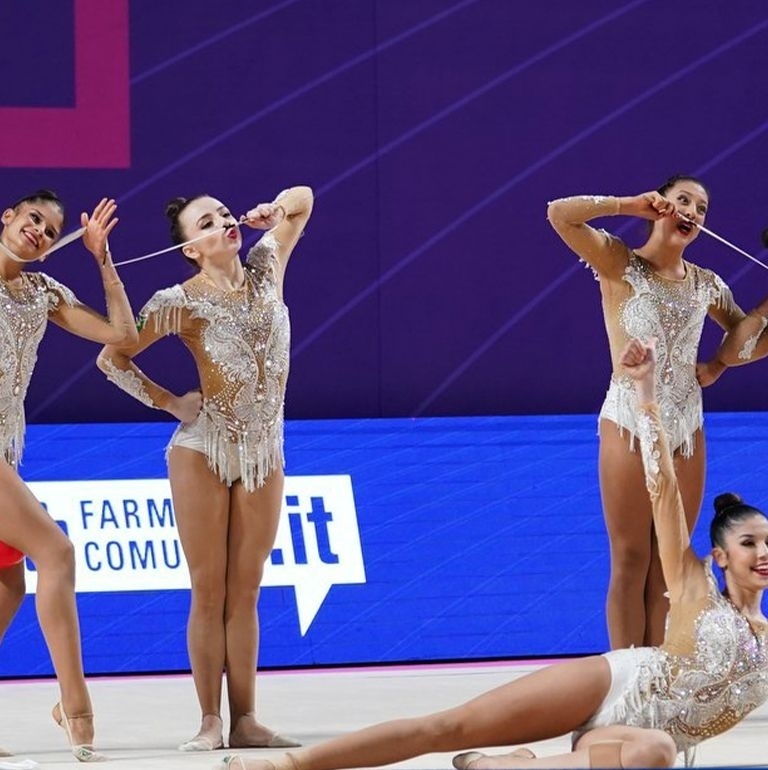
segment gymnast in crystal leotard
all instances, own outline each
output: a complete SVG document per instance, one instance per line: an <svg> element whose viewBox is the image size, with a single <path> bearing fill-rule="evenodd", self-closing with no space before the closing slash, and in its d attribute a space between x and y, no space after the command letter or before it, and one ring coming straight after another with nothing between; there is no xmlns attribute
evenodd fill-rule
<svg viewBox="0 0 768 770"><path fill-rule="evenodd" d="M618 368L618 356L628 337L657 338L659 362L657 372L661 418L670 443L689 527L693 528L702 501L705 465L701 384L713 382L726 367L716 358L697 367L697 356L704 320L708 316L727 331L744 317L726 284L714 273L684 260L684 251L699 233L694 224L705 222L709 197L705 186L691 177L674 177L658 190L632 197L580 196L553 201L548 208L549 221L562 238L592 269L599 283L613 372L599 420L600 450L599 462L601 494L610 543L611 571L606 612L612 648L661 643L668 606L653 532L650 507L644 491L642 466L635 448L637 434L633 388ZM590 219L622 214L652 221L649 238L640 248L630 249L621 239L587 224Z"/></svg>
<svg viewBox="0 0 768 770"><path fill-rule="evenodd" d="M64 221L64 205L52 191L42 190L25 197L3 211L0 256L0 468L0 540L12 547L16 556L0 567L0 639L5 634L25 595L24 553L35 563L37 573L36 610L61 690L61 702L54 707L54 718L67 732L74 756L80 761L97 761L105 758L93 749L94 731L92 705L84 676L75 593L75 556L71 542L26 486L17 471L22 456L25 428L24 401L37 358L37 350L49 321L78 336L97 342L132 343L137 337L132 311L108 250L107 237L116 224L114 200L103 199L90 216L81 214L84 246L93 254L103 283L108 318L81 303L70 289L43 272L26 272L25 267L42 258L60 237Z"/></svg>
<svg viewBox="0 0 768 770"><path fill-rule="evenodd" d="M248 212L243 224L268 231L241 262L239 255L242 244L240 231L228 208L211 196L175 200L168 208L173 241L180 244L212 232L211 236L182 247L183 254L198 268L196 274L184 283L157 292L142 310L138 345L127 348L106 347L99 358L99 366L116 385L149 406L164 409L181 421L166 451L177 526L191 576L192 598L187 637L193 675L202 714L198 735L178 747L185 751L210 751L223 746L222 671L226 674L229 705L229 745L233 747L296 745L256 721L255 674L259 635L256 604L264 566L274 543L282 501L283 479L283 406L289 363L289 316L283 297L283 280L288 260L310 216L314 199L308 187L294 187ZM169 333L178 336L194 357L201 389L177 396L148 378L131 359Z"/></svg>
<svg viewBox="0 0 768 770"><path fill-rule="evenodd" d="M617 358L617 367L634 382L637 440L659 545L660 556L671 604L667 633L662 646L625 649L548 666L479 696L455 708L425 716L383 723L274 758L227 756L219 770L333 770L389 764L427 753L527 743L572 733L572 752L539 758L524 747L500 756L486 756L474 750L457 756L453 764L460 770L487 770L517 768L621 768L672 767L680 751L690 766L696 745L729 729L768 699L768 623L760 607L768 581L768 517L730 492L717 496L710 531L713 552L701 561L693 551L655 383L653 346L631 339ZM722 571L725 587L721 593L713 571L713 560Z"/></svg>

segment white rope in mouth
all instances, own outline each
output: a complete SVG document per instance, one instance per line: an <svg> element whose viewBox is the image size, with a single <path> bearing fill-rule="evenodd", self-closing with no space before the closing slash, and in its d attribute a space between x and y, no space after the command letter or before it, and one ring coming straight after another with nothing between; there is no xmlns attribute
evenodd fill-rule
<svg viewBox="0 0 768 770"><path fill-rule="evenodd" d="M235 223L229 224L182 243L171 246L148 254L114 263L115 267L127 265L145 260L186 247L186 246L205 239L212 236L220 234L235 227L240 227L243 223L242 219Z"/></svg>
<svg viewBox="0 0 768 770"><path fill-rule="evenodd" d="M693 226L737 252L765 269L768 270L768 265L763 262L711 230L702 225L697 223L692 219L677 211L677 215L685 221L690 222Z"/></svg>

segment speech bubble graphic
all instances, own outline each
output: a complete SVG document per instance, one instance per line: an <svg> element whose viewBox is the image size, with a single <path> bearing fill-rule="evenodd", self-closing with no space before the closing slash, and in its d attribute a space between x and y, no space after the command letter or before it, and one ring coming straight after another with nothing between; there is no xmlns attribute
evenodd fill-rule
<svg viewBox="0 0 768 770"><path fill-rule="evenodd" d="M103 481L30 482L29 486L51 515L67 533L75 547L77 592L87 592L190 589L189 575L177 531L169 484L166 478ZM365 583L366 578L351 477L346 475L286 477L283 504L274 548L265 566L262 586L293 586L296 596L300 633L305 635L333 585ZM33 593L36 588L36 571L27 561L27 591Z"/></svg>
<svg viewBox="0 0 768 770"><path fill-rule="evenodd" d="M333 584L348 584L365 583L366 579L351 479L348 475L291 477L286 479L286 493L275 545L265 571L265 585L294 585L301 633L305 634Z"/></svg>

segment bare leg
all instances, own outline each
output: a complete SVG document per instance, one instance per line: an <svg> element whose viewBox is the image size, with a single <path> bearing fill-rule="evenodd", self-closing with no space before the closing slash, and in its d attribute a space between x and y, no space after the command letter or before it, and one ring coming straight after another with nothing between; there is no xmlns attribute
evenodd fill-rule
<svg viewBox="0 0 768 770"><path fill-rule="evenodd" d="M279 521L284 479L282 469L277 469L269 476L263 486L250 493L239 483L233 486L230 525L226 601L226 671L231 722L229 747L266 746L276 737L272 731L257 722L255 714L255 681L259 636L257 601L265 563L273 547Z"/></svg>
<svg viewBox="0 0 768 770"><path fill-rule="evenodd" d="M494 755L473 755L477 757L468 763L454 760L454 764L468 770L511 770L515 768L564 768L611 767L634 768L673 767L678 749L669 735L659 730L620 726L613 726L596 729L584 735L572 752L546 757L526 758L517 753Z"/></svg>
<svg viewBox="0 0 768 770"><path fill-rule="evenodd" d="M273 764L288 768L292 762L302 770L334 770L340 768L372 767L389 764L431 752L445 752L492 745L511 745L541 740L564 734L583 724L598 709L609 689L611 677L607 661L601 657L592 657L549 666L484 694L457 707L423 717L390 721L335 738L291 753L288 760L279 759ZM264 760L240 758L244 770L269 770ZM240 765L232 761L231 766L240 770Z"/></svg>
<svg viewBox="0 0 768 770"><path fill-rule="evenodd" d="M706 466L706 446L703 431L698 431L695 440L695 452L689 459L678 453L674 458L675 470L688 525L689 533L693 531L701 508L703 495ZM647 646L659 646L663 641L668 605L668 601L665 597L666 587L663 576L655 536L652 541L651 560L645 592L645 600L647 624L643 644Z"/></svg>
<svg viewBox="0 0 768 770"><path fill-rule="evenodd" d="M653 533L651 504L645 485L644 469L639 451L629 451L629 434L620 435L616 424L604 419L600 424L600 486L611 554L611 574L607 602L608 629L612 648L662 644L668 603L664 595L666 591ZM674 462L689 528L695 524L700 509L703 492L706 456L704 436L699 431L696 436L696 449L691 459L675 454Z"/></svg>
<svg viewBox="0 0 768 770"><path fill-rule="evenodd" d="M629 451L629 437L626 431L621 436L616 425L608 420L601 420L599 465L601 494L610 547L611 570L606 610L610 642L613 649L642 645L645 637L645 586L649 568L651 550L652 512L640 453Z"/></svg>
<svg viewBox="0 0 768 770"><path fill-rule="evenodd" d="M13 618L17 612L25 596L24 563L19 564L0 569L0 642L1 642ZM0 747L0 756L11 756L11 753Z"/></svg>
<svg viewBox="0 0 768 770"><path fill-rule="evenodd" d="M669 610L669 602L665 595L666 588L658 550L658 543L654 531L652 531L650 562L645 588L644 598L646 617L646 626L643 641L643 646L659 646L663 641L667 614Z"/></svg>
<svg viewBox="0 0 768 770"><path fill-rule="evenodd" d="M169 476L180 538L190 572L192 590L190 611L187 628L187 641L194 682L202 714L201 728L196 736L178 748L189 751L212 750L223 746L221 712L222 675L225 663L225 636L224 623L230 495L229 488L211 471L203 454L185 447L173 447L169 457Z"/></svg>
<svg viewBox="0 0 768 770"><path fill-rule="evenodd" d="M25 596L24 562L21 563L0 569L0 640L1 642L13 618L16 614Z"/></svg>
<svg viewBox="0 0 768 770"><path fill-rule="evenodd" d="M0 539L29 555L36 565L38 576L36 596L36 610L61 690L62 703L67 714L74 718L71 725L72 741L76 744L92 744L94 735L91 703L83 672L79 627L74 588L75 570L72 544L35 498L14 470L4 462L0 462L0 508L3 512L0 522Z"/></svg>

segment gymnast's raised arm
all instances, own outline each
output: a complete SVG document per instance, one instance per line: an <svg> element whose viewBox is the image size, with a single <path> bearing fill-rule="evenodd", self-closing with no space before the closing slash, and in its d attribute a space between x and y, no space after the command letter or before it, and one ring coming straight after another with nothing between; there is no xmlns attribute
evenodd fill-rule
<svg viewBox="0 0 768 770"><path fill-rule="evenodd" d="M655 340L647 344L632 338L621 353L621 365L634 381L638 401L640 441L647 488L651 498L654 524L663 573L672 603L694 600L707 595L708 586L702 564L692 548L685 512L666 435L661 423L655 389Z"/></svg>
<svg viewBox="0 0 768 770"><path fill-rule="evenodd" d="M595 195L581 195L554 200L548 204L547 215L549 222L564 242L600 276L612 279L621 279L628 257L627 249L622 242L602 230L597 230L586 223L600 217L622 215L634 216L649 220L655 220L675 215L676 209L673 203L657 192L651 191L638 196L622 197Z"/></svg>

